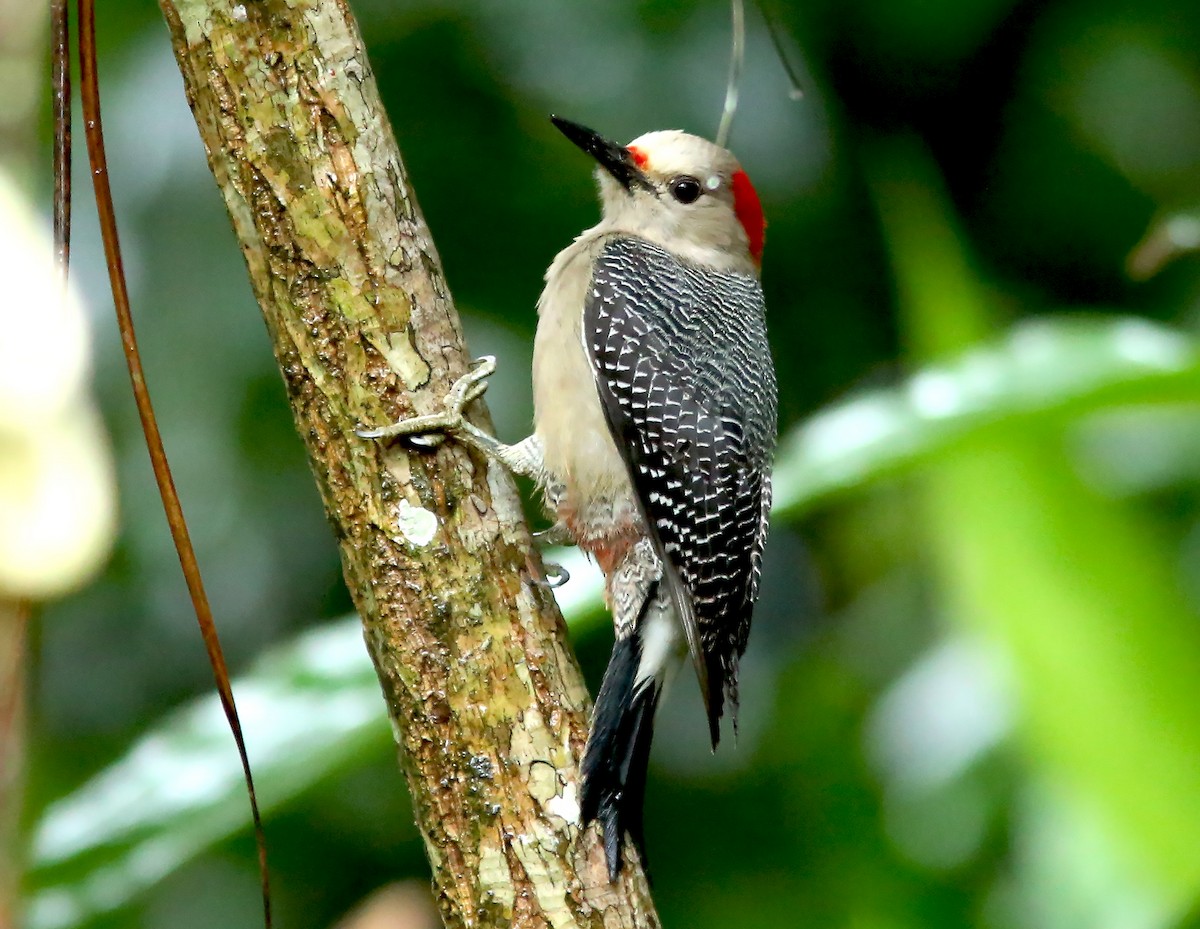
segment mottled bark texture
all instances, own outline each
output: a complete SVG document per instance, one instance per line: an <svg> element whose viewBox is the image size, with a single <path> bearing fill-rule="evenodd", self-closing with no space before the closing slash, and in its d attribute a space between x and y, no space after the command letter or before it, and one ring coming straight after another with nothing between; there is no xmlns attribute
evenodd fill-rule
<svg viewBox="0 0 1200 929"><path fill-rule="evenodd" d="M24 845L21 827L25 779L25 692L26 636L31 608L29 602L9 599L0 591L0 929L17 926L19 913L18 898L19 880L24 864Z"/></svg>
<svg viewBox="0 0 1200 929"><path fill-rule="evenodd" d="M340 541L345 577L364 623L365 638L380 679L430 862L442 917L449 927L656 927L643 874L635 867L610 887L595 828L581 835L577 826L577 758L585 740L588 699L553 598L534 581L539 567L509 475L455 443L445 443L434 453L409 453L355 437L355 427L434 411L467 362L462 335L434 247L406 178L356 26L343 0L160 0L210 165L225 198L331 521Z"/></svg>

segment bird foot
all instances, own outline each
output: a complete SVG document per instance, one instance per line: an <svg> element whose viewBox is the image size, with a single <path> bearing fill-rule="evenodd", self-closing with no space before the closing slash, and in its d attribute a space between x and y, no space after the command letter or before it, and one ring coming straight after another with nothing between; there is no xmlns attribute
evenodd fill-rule
<svg viewBox="0 0 1200 929"><path fill-rule="evenodd" d="M466 405L482 396L488 388L487 378L496 371L496 360L494 356L484 356L472 362L469 372L458 379L444 399L444 408L439 412L407 418L387 426L372 428L361 428L354 430L359 437L373 439L387 439L406 436L415 444L436 448L448 435L459 433L469 428L464 418L463 411Z"/></svg>
<svg viewBox="0 0 1200 929"><path fill-rule="evenodd" d="M543 577L538 583L550 589L556 589L567 583L570 579L570 573L563 566L553 563L547 562L543 562Z"/></svg>
<svg viewBox="0 0 1200 929"><path fill-rule="evenodd" d="M567 527L562 522L558 522L546 529L533 533L533 540L538 546L565 545L574 545L575 541Z"/></svg>

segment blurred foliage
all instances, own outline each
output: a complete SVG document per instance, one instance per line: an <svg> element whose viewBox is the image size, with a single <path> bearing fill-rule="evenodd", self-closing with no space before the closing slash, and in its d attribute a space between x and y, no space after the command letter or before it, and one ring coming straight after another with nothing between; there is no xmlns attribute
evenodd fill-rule
<svg viewBox="0 0 1200 929"><path fill-rule="evenodd" d="M773 4L806 84L796 103L757 15L732 144L761 191L770 225L764 273L785 418L780 508L745 672L740 743L708 755L696 692L685 675L663 709L646 809L657 901L667 926L987 927L991 929L1164 929L1194 925L1200 891L1200 630L1200 428L1194 335L1200 316L1200 265L1186 253L1143 282L1129 255L1200 200L1200 9L1193 0L816 1ZM502 358L488 398L501 435L516 438L529 427L529 351L540 275L554 253L597 215L587 166L544 119L556 111L623 139L660 126L714 132L725 78L728 11L723 3L614 0L608 4L356 1L355 6L409 169L465 319L472 351ZM110 157L149 380L233 667L245 670L270 642L299 651L331 631L302 631L349 610L339 567L219 197L207 172L156 6L148 0L103 5L99 26ZM128 842L130 823L62 816L97 771L190 730L167 710L207 691L209 678L158 507L119 360L93 221L80 203L76 263L81 292L91 296L97 346L96 389L116 450L123 522L114 557L97 583L43 610L32 729L31 822L56 800L56 822L81 848ZM295 752L296 779L277 765L264 792L281 925L325 927L381 885L427 872L386 736L344 741L313 717L259 750ZM139 862L155 883L127 905L87 925L250 926L257 917L253 843L229 813L204 812L184 801L216 794L233 749L218 742L173 764L111 781L146 818L161 812L191 849L152 847ZM609 648L603 621L573 630L588 679L597 681ZM37 872L36 883L86 885L89 866Z"/></svg>

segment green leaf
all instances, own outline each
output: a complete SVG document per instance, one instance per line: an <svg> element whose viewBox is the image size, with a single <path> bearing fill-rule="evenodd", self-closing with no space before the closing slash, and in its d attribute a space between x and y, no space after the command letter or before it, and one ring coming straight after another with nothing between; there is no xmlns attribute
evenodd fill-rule
<svg viewBox="0 0 1200 929"><path fill-rule="evenodd" d="M928 539L949 615L983 631L1006 654L1023 706L1022 734L1032 759L1070 784L1113 825L1171 902L1184 903L1200 889L1200 847L1194 837L1200 818L1200 719L1200 624L1179 587L1168 548L1141 514L1085 485L1066 452L1067 436L1062 419L1033 413L1087 406L1094 401L1197 400L1194 349L1187 341L1146 324L1124 322L1099 337L1088 351L1067 353L1006 394L1008 403L988 405L992 427L960 430L924 472ZM996 315L983 285L976 281L929 164L918 152L892 152L887 164L894 174L876 179L876 197L898 280L909 339L921 358L962 347ZM954 397L953 390L937 390L931 396Z"/></svg>
<svg viewBox="0 0 1200 929"><path fill-rule="evenodd" d="M1068 688L1069 700L1030 710L1050 740L1063 729L1063 750L1074 763L1094 765L1088 747L1107 738L1075 719L1094 705L1125 726L1146 722L1153 696L1137 697L1122 711L1096 674L1123 682L1120 700L1148 674L1166 673L1145 664L1122 670L1122 652L1104 648L1105 631L1153 625L1165 613L1182 618L1176 597L1149 588L1171 589L1153 545L1083 490L1058 451L1019 439L1028 430L1051 430L1083 412L1111 405L1200 399L1200 365L1192 340L1139 319L1050 319L1018 328L994 345L970 349L956 359L924 369L896 388L871 392L819 413L784 440L776 470L776 518L790 520L842 494L937 461L932 510L939 546L971 564L945 563L948 586L967 614L987 607L990 623L1028 663L1033 687ZM29 929L72 927L118 907L203 850L246 828L248 816L237 760L216 698L207 696L162 719L113 766L46 810L34 839ZM234 684L265 814L278 809L304 791L388 744L385 716L356 617L306 633L266 656ZM557 595L574 633L601 621L600 582L576 551L550 554L575 576ZM1150 643L1145 661L1175 649L1169 670L1188 653L1172 633ZM1176 771L1181 747L1165 745L1164 771ZM1060 670L1051 658L1075 654L1081 663ZM1176 666L1168 675L1177 685L1186 668ZM992 450L979 459L981 443Z"/></svg>
<svg viewBox="0 0 1200 929"><path fill-rule="evenodd" d="M1192 339L1176 331L1133 317L1047 318L1023 324L995 343L969 349L954 360L924 368L898 388L871 391L818 413L783 440L775 472L776 515L791 520L834 497L908 471L1005 426L1018 428L1041 422L1061 423L1100 408L1147 403L1167 404L1200 402L1200 353Z"/></svg>
<svg viewBox="0 0 1200 929"><path fill-rule="evenodd" d="M71 795L49 806L34 836L32 882L39 888L30 901L26 923L33 929L73 926L116 908L206 848L246 828L249 814L237 759L219 701L211 695L168 715L137 741L125 756ZM361 625L355 616L305 634L262 659L250 673L236 680L234 687L264 814L356 759L366 747L386 744L388 733L377 682L361 641Z"/></svg>
<svg viewBox="0 0 1200 929"><path fill-rule="evenodd" d="M35 889L26 908L28 929L65 929L125 905L147 888L206 849L248 827L248 807L238 759L216 695L200 698L166 716L133 744L127 754L70 795L48 806L34 834L30 881ZM267 654L233 684L264 817L335 773L348 769L369 752L385 750L390 738L377 679L362 641L361 623L355 615L307 632ZM575 578L559 592L559 603L576 633L599 621L600 584L578 552L553 552L548 557L568 566Z"/></svg>

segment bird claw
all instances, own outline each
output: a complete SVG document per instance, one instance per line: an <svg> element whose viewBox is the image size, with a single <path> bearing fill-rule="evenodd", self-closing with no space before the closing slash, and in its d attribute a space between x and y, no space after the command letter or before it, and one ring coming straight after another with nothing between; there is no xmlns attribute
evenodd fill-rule
<svg viewBox="0 0 1200 929"><path fill-rule="evenodd" d="M543 562L543 578L539 583L550 589L556 589L567 583L570 579L570 574L567 569L560 565L552 563Z"/></svg>
<svg viewBox="0 0 1200 929"><path fill-rule="evenodd" d="M533 542L539 546L562 545L575 545L574 540L566 526L561 523L556 523L546 529L533 533Z"/></svg>
<svg viewBox="0 0 1200 929"><path fill-rule="evenodd" d="M497 369L495 356L484 356L473 361L468 372L457 380L444 399L443 411L404 419L388 426L356 429L355 434L364 439L387 439L404 436L414 444L432 448L440 445L447 435L461 431L464 427L464 408L486 392L488 385L487 379Z"/></svg>

